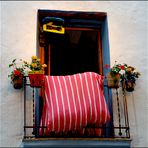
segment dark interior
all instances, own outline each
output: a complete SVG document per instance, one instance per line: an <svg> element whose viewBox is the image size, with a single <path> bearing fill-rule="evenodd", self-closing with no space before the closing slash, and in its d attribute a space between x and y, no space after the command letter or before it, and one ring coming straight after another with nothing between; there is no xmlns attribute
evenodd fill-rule
<svg viewBox="0 0 148 148"><path fill-rule="evenodd" d="M67 75L84 72L88 71L99 72L98 61L98 33L97 31L89 30L66 30L65 33L66 34L46 33L46 45L50 45L50 64L51 62L50 69L50 75ZM47 48L44 50L48 50L48 46L44 47Z"/></svg>

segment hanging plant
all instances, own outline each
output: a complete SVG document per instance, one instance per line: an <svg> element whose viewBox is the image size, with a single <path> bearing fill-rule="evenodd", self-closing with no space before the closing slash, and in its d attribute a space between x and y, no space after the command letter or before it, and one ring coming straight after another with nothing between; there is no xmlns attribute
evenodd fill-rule
<svg viewBox="0 0 148 148"><path fill-rule="evenodd" d="M25 73L24 72L24 68L25 70L24 63L23 65L21 58L17 64L17 59L13 59L11 63L9 64L9 68L12 68L13 69L9 75L7 76L11 78L11 83L12 83L14 88L17 89L21 89L23 86L23 77Z"/></svg>
<svg viewBox="0 0 148 148"><path fill-rule="evenodd" d="M138 72L136 70L133 66L128 66L126 63L125 72L122 76L121 79L121 81L125 83L125 87L126 91L130 92L134 91L134 90L136 83L137 77L138 79L141 74Z"/></svg>

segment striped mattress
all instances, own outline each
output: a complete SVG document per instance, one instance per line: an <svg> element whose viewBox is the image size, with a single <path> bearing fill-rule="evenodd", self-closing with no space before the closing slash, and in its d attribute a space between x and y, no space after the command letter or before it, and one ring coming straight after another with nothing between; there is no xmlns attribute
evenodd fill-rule
<svg viewBox="0 0 148 148"><path fill-rule="evenodd" d="M88 125L94 125L92 124L100 125L105 124L108 120L109 122L110 117L105 98L103 92L103 77L100 75L96 73L92 72L86 72L84 73L80 73L72 75L60 76L45 76L45 91L44 104L41 119L40 126L46 126L45 130L40 129L40 135L48 135L51 131L58 132L64 132L74 130L81 130Z"/></svg>

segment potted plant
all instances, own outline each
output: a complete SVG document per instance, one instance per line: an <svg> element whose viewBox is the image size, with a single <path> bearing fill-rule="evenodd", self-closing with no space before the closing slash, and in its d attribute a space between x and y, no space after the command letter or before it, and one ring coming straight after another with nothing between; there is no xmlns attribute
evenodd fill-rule
<svg viewBox="0 0 148 148"><path fill-rule="evenodd" d="M136 83L136 79L139 78L140 74L140 73L136 71L136 70L133 66L129 66L126 64L124 64L125 68L124 70L125 70L124 74L121 76L121 82L124 82L124 86L126 90L126 91L130 92L134 91L134 90Z"/></svg>
<svg viewBox="0 0 148 148"><path fill-rule="evenodd" d="M110 68L110 69L109 73L106 74L107 84L109 88L118 88L119 86L120 78L121 76L120 71L124 69L124 67L120 64L116 64L116 60L115 63L113 67L111 69L110 67L107 63L104 67L105 68Z"/></svg>
<svg viewBox="0 0 148 148"><path fill-rule="evenodd" d="M23 63L20 67L19 64L21 63L16 63L17 61L17 59L13 59L11 63L9 64L9 68L13 68L13 69L9 75L7 76L11 78L11 83L12 83L14 88L17 89L21 89L23 86L23 77L25 73L24 70L25 68ZM21 62L22 62L21 58L20 61Z"/></svg>
<svg viewBox="0 0 148 148"><path fill-rule="evenodd" d="M40 63L40 59L35 56L32 56L31 59L31 63L29 63L25 61L24 60L25 67L29 68L28 74L30 82L30 86L33 87L41 87L43 85L44 81L44 68L48 66L45 64L41 65Z"/></svg>
<svg viewBox="0 0 148 148"><path fill-rule="evenodd" d="M126 64L117 64L115 60L115 63L113 67L111 69L110 66L108 64L104 65L104 68L110 68L109 74L108 72L106 76L108 87L111 88L118 88L121 81L122 84L122 88L123 86L126 90L126 91L130 92L134 91L134 88L136 84L136 79L139 78L140 74L141 73L137 72L133 66L130 66Z"/></svg>

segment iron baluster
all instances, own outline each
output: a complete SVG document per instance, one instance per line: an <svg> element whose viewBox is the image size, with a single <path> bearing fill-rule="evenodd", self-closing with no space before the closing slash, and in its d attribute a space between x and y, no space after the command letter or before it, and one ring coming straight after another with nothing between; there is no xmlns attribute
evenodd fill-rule
<svg viewBox="0 0 148 148"><path fill-rule="evenodd" d="M24 138L26 135L26 77L24 77Z"/></svg>
<svg viewBox="0 0 148 148"><path fill-rule="evenodd" d="M117 87L116 89L117 101L118 112L118 116L119 126L119 135L121 136L122 135L121 128L121 119L120 121L121 117L120 112L119 101L119 97Z"/></svg>
<svg viewBox="0 0 148 148"><path fill-rule="evenodd" d="M126 95L125 84L125 79L122 83L122 90L123 96L124 110L125 123L126 129L126 136L129 137L130 137L129 128L128 114L127 103Z"/></svg>
<svg viewBox="0 0 148 148"><path fill-rule="evenodd" d="M34 86L33 88L33 134L35 134L35 103L34 98L35 100L34 95Z"/></svg>

